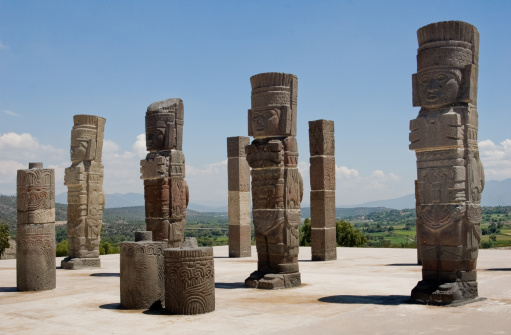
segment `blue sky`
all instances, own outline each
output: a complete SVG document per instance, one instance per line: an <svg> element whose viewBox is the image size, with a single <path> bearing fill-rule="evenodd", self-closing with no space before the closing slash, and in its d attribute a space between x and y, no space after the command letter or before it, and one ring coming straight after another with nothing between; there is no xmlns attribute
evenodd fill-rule
<svg viewBox="0 0 511 335"><path fill-rule="evenodd" d="M185 106L184 149L191 202L214 207L227 204L226 136L247 136L247 111L250 107L250 76L263 72L288 72L298 76L298 139L300 168L306 185L303 205L309 205L308 166L308 120L334 119L336 129L337 205L341 206L397 197L412 193L416 171L414 154L408 150L409 121L416 117L419 109L412 107L411 75L416 72L417 29L432 22L460 19L475 25L481 34L478 102L480 150L488 181L511 178L511 79L511 19L511 1L167 1L29 1L1 0L0 5L0 194L15 194L16 170L27 167L30 161L43 161L47 167L56 168L56 193L67 192L63 182L63 168L70 166L69 147L73 114L92 114L106 117L104 154L105 176L104 188L107 193L143 192L143 184L139 177L139 160L144 158L144 118L147 105L168 98L182 98Z"/></svg>

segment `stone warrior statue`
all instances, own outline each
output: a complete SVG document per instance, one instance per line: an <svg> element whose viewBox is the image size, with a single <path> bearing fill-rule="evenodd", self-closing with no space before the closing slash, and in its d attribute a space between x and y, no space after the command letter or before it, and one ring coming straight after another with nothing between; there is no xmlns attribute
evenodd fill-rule
<svg viewBox="0 0 511 335"><path fill-rule="evenodd" d="M67 232L69 247L69 256L61 262L61 267L67 269L77 269L85 267L100 267L99 248L103 211L105 204L105 197L103 189L103 174L102 153L104 130L106 119L92 115L74 115L74 126L71 132L71 157L72 165L65 170L65 180L64 184L68 187Z"/></svg>
<svg viewBox="0 0 511 335"><path fill-rule="evenodd" d="M297 260L299 249L299 228L301 213L300 206L303 194L303 184L301 176L297 168L298 152L296 138L297 100L297 77L291 74L279 73L263 73L251 77L252 95L252 108L248 112L249 135L255 138L250 145L246 147L247 160L251 168L252 188L253 219L258 257L258 269L246 279L245 286L266 289L275 289L301 286L301 279Z"/></svg>
<svg viewBox="0 0 511 335"><path fill-rule="evenodd" d="M481 234L480 224L481 216L480 198L484 185L484 174L477 147L478 116L477 111L477 90L479 33L475 27L465 22L449 21L430 24L418 30L417 74L413 74L413 105L421 107L418 117L410 122L410 150L416 151L417 161L416 204L417 220L417 239L420 259L423 267L422 279L412 291L411 300L423 303L444 305L468 302L478 297L476 265Z"/></svg>
<svg viewBox="0 0 511 335"><path fill-rule="evenodd" d="M149 152L145 160L141 160L141 177L144 181L144 185L146 220L147 231L152 231L154 241L166 241L169 248L176 248L181 246L184 240L184 231L186 219L186 210L189 198L188 186L185 180L185 159L182 148L184 106L181 99L168 99L151 104L147 109L146 118L146 147Z"/></svg>

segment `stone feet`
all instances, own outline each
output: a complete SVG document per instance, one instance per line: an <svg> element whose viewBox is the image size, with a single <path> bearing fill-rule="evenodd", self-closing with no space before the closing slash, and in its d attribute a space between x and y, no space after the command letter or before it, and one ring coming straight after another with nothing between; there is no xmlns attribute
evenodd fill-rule
<svg viewBox="0 0 511 335"><path fill-rule="evenodd" d="M481 300L482 298L478 298L478 287L476 281L466 282L460 282L462 281L444 283L432 281L423 281L418 282L417 286L411 291L411 298L412 302L435 305L449 305L453 306L465 304Z"/></svg>
<svg viewBox="0 0 511 335"><path fill-rule="evenodd" d="M265 274L259 271L254 271L245 281L245 286L251 288L268 289L268 290L289 288L301 286L301 276L299 272L282 274Z"/></svg>

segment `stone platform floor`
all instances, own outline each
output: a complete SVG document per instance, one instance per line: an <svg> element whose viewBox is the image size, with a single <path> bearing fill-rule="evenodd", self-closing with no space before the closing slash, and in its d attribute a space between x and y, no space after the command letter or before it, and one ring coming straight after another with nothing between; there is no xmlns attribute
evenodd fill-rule
<svg viewBox="0 0 511 335"><path fill-rule="evenodd" d="M228 246L214 247L216 283L216 310L208 314L189 316L166 315L160 311L120 310L119 275L119 255L102 256L102 269L74 270L57 269L57 286L56 290L37 292L16 292L15 260L0 260L0 334L267 334L511 334L511 250L480 250L478 268L479 293L485 300L457 307L443 307L409 304L407 300L411 290L421 278L421 267L416 265L416 249L338 248L338 261L311 262L310 248L300 247L300 269L302 276L302 287L284 290L270 291L244 288L243 281L256 267L256 252L253 246L251 258L228 258Z"/></svg>

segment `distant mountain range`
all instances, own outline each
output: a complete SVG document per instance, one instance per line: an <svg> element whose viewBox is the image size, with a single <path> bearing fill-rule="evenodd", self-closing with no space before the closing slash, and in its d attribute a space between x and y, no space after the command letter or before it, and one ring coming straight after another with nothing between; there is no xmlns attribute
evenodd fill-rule
<svg viewBox="0 0 511 335"><path fill-rule="evenodd" d="M484 206L511 206L511 178L501 181L491 180L486 182L481 203ZM350 206L340 206L343 208L378 208L403 209L415 207L415 194L410 194L398 198L368 202ZM106 195L106 208L116 208L125 207L144 206L144 195L137 193L128 193L124 194L116 193ZM200 212L228 212L228 205L219 207L204 206L199 204L190 203L188 209ZM67 193L62 193L56 196L56 203L67 204ZM307 206L302 209L306 210Z"/></svg>

